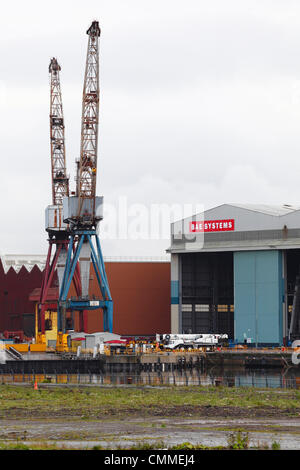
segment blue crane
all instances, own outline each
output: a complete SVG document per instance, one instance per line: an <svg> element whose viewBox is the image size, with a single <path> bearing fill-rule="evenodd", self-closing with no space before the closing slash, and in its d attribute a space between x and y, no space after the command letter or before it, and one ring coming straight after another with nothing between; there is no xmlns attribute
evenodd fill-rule
<svg viewBox="0 0 300 470"><path fill-rule="evenodd" d="M64 272L59 294L58 307L58 330L61 336L66 333L65 321L66 310L79 311L97 309L102 309L103 315L103 331L113 332L113 303L106 274L100 241L97 231L98 225L103 217L103 196L96 196L99 103L99 38L101 33L98 21L93 21L87 32L88 38L88 44L84 80L82 104L81 135L80 158L77 164L76 190L75 196L63 197L63 221L68 224L70 236ZM81 286L81 297L69 297L69 290L78 262L80 266ZM94 269L101 296L90 298L89 291L90 269L92 264Z"/></svg>

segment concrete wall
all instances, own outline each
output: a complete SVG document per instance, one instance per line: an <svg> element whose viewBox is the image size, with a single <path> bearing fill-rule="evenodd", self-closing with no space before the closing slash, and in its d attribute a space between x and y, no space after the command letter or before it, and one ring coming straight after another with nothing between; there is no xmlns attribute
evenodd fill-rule
<svg viewBox="0 0 300 470"><path fill-rule="evenodd" d="M252 338L252 342L260 344L282 344L283 338L282 330L283 304L282 253L278 250L272 250L268 251L260 251L238 252L234 252L234 291L235 319L235 339L239 342L244 342L244 334L248 337Z"/></svg>

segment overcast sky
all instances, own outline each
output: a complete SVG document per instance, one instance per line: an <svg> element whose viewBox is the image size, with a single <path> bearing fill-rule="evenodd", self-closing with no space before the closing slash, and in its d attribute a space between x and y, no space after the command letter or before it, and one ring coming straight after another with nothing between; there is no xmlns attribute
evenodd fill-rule
<svg viewBox="0 0 300 470"><path fill-rule="evenodd" d="M134 204L150 210L153 204L204 205L205 209L224 203L300 203L300 3L296 0L85 0L17 1L2 4L0 19L0 103L1 107L0 148L1 169L0 198L1 215L0 253L43 254L47 249L47 237L44 228L44 212L51 199L49 127L49 80L48 67L51 56L56 56L62 68L61 77L65 123L67 163L71 186L75 188L75 159L79 157L82 88L87 44L86 31L92 20L98 20L101 28L100 49L100 82L101 92L97 192L108 206L119 210L121 200L127 203L129 215ZM114 240L103 239L103 256L164 256L169 243L167 238L144 240L118 239L118 233Z"/></svg>

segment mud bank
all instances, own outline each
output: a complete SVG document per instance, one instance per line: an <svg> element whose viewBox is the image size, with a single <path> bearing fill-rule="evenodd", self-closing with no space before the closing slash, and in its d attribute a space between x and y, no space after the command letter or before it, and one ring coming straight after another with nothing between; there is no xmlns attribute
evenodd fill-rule
<svg viewBox="0 0 300 470"><path fill-rule="evenodd" d="M7 443L18 442L29 445L34 443L55 444L58 448L73 449L86 449L100 446L105 449L115 449L124 448L144 443L171 446L189 442L194 445L200 444L211 447L216 446L226 446L230 435L238 429L248 433L250 447L271 447L274 442L279 444L281 449L300 449L300 418L280 419L252 418L234 418L230 417L217 419L198 417L175 418L171 417L133 417L129 419L127 415L126 419L114 417L103 419L90 420L49 418L45 421L41 419L2 419L0 423L0 440Z"/></svg>

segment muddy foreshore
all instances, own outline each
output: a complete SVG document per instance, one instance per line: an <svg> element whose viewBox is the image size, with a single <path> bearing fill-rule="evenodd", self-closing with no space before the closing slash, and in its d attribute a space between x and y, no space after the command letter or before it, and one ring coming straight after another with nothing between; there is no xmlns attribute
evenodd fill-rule
<svg viewBox="0 0 300 470"><path fill-rule="evenodd" d="M114 414L90 417L89 419L70 415L67 410L50 416L33 416L29 413L20 415L17 410L12 411L8 416L0 418L0 441L6 445L14 444L28 446L40 445L40 447L53 445L57 448L78 450L83 449L118 450L135 448L135 446L149 446L154 449L166 448L186 443L196 446L200 445L212 448L218 446L226 448L231 436L238 432L242 432L247 437L250 448L271 449L274 444L282 450L300 450L300 418L291 416L283 412L278 415L275 410L268 410L269 416L262 410L256 414L254 410L227 409L227 407L213 407L208 410L204 409L196 417L192 412L192 408L180 409L182 416L174 416L158 414L158 410L143 416L138 413Z"/></svg>
<svg viewBox="0 0 300 470"><path fill-rule="evenodd" d="M0 420L7 419L24 418L39 419L47 417L49 419L73 418L90 419L107 419L108 417L124 419L131 418L171 418L175 416L183 418L190 417L213 418L278 418L299 417L300 421L300 408L293 408L279 409L271 406L267 407L253 407L249 408L234 406L213 406L209 405L199 406L185 405L187 406L149 406L139 411L134 408L126 407L121 410L111 409L95 413L91 410L83 415L80 411L66 408L53 411L49 416L49 412L15 407L8 410L0 410Z"/></svg>
<svg viewBox="0 0 300 470"><path fill-rule="evenodd" d="M300 449L300 395L298 390L267 390L215 388L188 388L145 387L111 388L50 386L49 384L40 384L37 391L31 386L2 386L0 390L1 398L0 421L0 445L20 444L29 445L40 443L42 447L51 444L62 448L83 449L129 449L139 445L152 445L153 449L190 443L195 446L206 446L211 449L219 445L225 449L232 433L246 432L250 447L255 448L278 446L282 449Z"/></svg>

